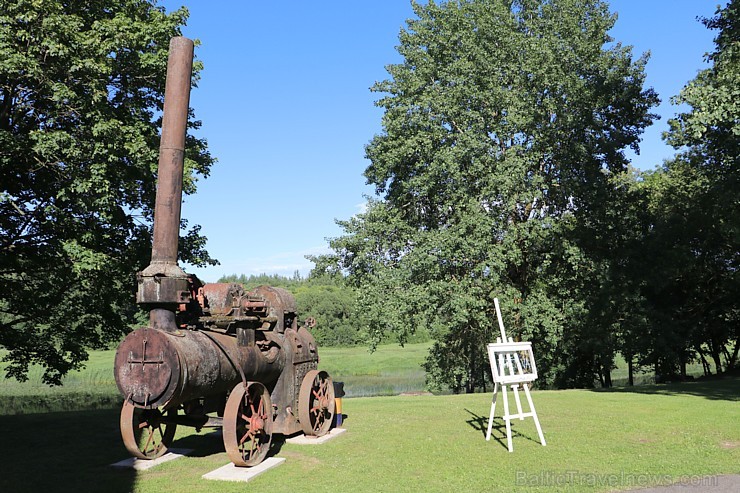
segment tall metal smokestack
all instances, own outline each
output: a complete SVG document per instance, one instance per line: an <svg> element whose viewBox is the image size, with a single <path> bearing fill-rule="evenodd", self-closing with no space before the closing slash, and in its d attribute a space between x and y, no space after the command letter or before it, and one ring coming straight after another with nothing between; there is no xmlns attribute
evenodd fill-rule
<svg viewBox="0 0 740 493"><path fill-rule="evenodd" d="M177 257L181 210L185 139L186 137L194 46L193 41L182 36L171 39L167 73L158 170L158 180L154 219L152 262L177 263Z"/></svg>
<svg viewBox="0 0 740 493"><path fill-rule="evenodd" d="M176 36L170 43L160 146L151 264L138 275L138 284L137 302L150 308L150 327L176 331L175 316L177 306L188 301L189 297L186 273L177 265L178 245L181 211L185 141L187 126L194 46L193 40Z"/></svg>

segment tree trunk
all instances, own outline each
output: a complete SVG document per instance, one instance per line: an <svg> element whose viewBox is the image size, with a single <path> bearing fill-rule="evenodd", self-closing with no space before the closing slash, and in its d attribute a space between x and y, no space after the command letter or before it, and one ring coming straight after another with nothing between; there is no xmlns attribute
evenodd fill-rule
<svg viewBox="0 0 740 493"><path fill-rule="evenodd" d="M5 130L10 130L10 118L13 98L9 90L5 88L2 94L2 100L0 100L0 129Z"/></svg>
<svg viewBox="0 0 740 493"><path fill-rule="evenodd" d="M740 340L739 340L735 342L735 345L733 353L733 354L729 361L728 360L727 369L729 370L734 368L737 361L738 355L740 348Z"/></svg>
<svg viewBox="0 0 740 493"><path fill-rule="evenodd" d="M717 375L722 374L722 367L720 349L719 344L717 344L715 340L711 340L710 352L711 356L715 364L715 371Z"/></svg>
<svg viewBox="0 0 740 493"><path fill-rule="evenodd" d="M722 352L725 358L725 363L726 363L725 367L727 371L731 370L734 366L734 361L737 356L738 348L736 343L734 354L730 355L726 345L722 345Z"/></svg>
<svg viewBox="0 0 740 493"><path fill-rule="evenodd" d="M701 362L703 367L704 375L707 376L711 375L711 368L705 357L703 352L700 347L696 347L698 355L699 354Z"/></svg>
<svg viewBox="0 0 740 493"><path fill-rule="evenodd" d="M471 365L468 371L466 386L466 393L471 394L475 392L475 388L476 384L475 380L475 376L477 372L475 366Z"/></svg>
<svg viewBox="0 0 740 493"><path fill-rule="evenodd" d="M720 356L718 352L716 352L712 351L712 358L715 364L715 371L717 375L721 374L722 372L722 365Z"/></svg>
<svg viewBox="0 0 740 493"><path fill-rule="evenodd" d="M634 386L634 377L633 358L629 357L627 361L628 365L628 385L630 386Z"/></svg>
<svg viewBox="0 0 740 493"><path fill-rule="evenodd" d="M471 341L468 348L470 360L470 363L468 369L466 387L466 393L470 394L475 392L475 376L477 373L477 366L476 349L473 342Z"/></svg>

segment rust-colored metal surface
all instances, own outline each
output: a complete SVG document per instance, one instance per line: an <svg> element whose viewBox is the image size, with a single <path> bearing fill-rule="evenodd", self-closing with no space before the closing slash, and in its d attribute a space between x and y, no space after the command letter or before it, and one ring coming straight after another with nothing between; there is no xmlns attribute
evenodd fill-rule
<svg viewBox="0 0 740 493"><path fill-rule="evenodd" d="M174 340L161 331L149 328L143 328L130 333L119 346L115 359L116 382L122 395L133 404L143 407L157 406L166 404L173 396L181 382L181 370L177 350L172 343Z"/></svg>
<svg viewBox="0 0 740 493"><path fill-rule="evenodd" d="M176 264L181 212L184 154L188 115L194 45L192 40L182 37L175 37L170 43L161 134L153 237L152 262Z"/></svg>
<svg viewBox="0 0 740 493"><path fill-rule="evenodd" d="M333 421L335 406L335 401L333 383L327 372L323 371L311 370L305 376L299 393L299 418L305 435L324 436L330 429Z"/></svg>
<svg viewBox="0 0 740 493"><path fill-rule="evenodd" d="M171 421L177 413L174 409L165 414L156 409L143 409L135 407L130 401L125 401L123 407L120 418L120 428L124 444L127 449L133 456L143 459L153 459L165 455L174 437L177 425Z"/></svg>
<svg viewBox="0 0 740 493"><path fill-rule="evenodd" d="M177 264L178 237L181 211L184 149L194 44L185 38L174 38L170 46L160 153L151 264L138 274L137 302L150 311L149 325L129 333L120 344L116 353L114 373L118 388L125 400L120 419L122 438L130 454L143 459L155 458L165 453L174 436L176 426L223 427L224 448L237 466L253 466L262 461L268 452L273 432L289 435L302 431L315 435L324 435L331 425L334 411L333 388L329 374L318 370L318 350L316 342L308 330L315 323L309 318L304 326L299 325L295 298L286 290L265 285L248 292L240 284L220 283L204 284L195 276L186 274Z"/></svg>
<svg viewBox="0 0 740 493"><path fill-rule="evenodd" d="M204 286L203 291L207 303L206 310L212 315L228 315L232 313L234 309L239 308L239 303L245 292L243 288L240 284L230 283L209 283Z"/></svg>
<svg viewBox="0 0 740 493"><path fill-rule="evenodd" d="M272 437L273 419L270 395L265 386L257 382L250 382L246 388L240 383L232 390L225 409L223 431L223 438L226 451L231 461L238 466L253 466L259 464L265 457L269 450Z"/></svg>
<svg viewBox="0 0 740 493"><path fill-rule="evenodd" d="M260 338L261 346L241 347L236 337L216 331L190 330L164 331L148 328L143 328L130 333L119 346L115 361L115 376L119 390L124 397L136 405L144 408L173 407L192 399L227 393L241 380L241 373L268 384L275 384L285 366L285 361L277 356L280 351L273 341Z"/></svg>
<svg viewBox="0 0 740 493"><path fill-rule="evenodd" d="M267 286L259 286L252 291L259 296L263 297L272 307L285 313L295 313L297 310L295 299L290 292L283 288Z"/></svg>
<svg viewBox="0 0 740 493"><path fill-rule="evenodd" d="M194 42L182 36L171 39L165 91L154 219L152 254L150 265L138 275L139 286L136 301L150 307L150 327L169 331L174 327L176 307L189 302L190 295L187 276L177 264L177 257L181 212L184 154L189 104Z"/></svg>

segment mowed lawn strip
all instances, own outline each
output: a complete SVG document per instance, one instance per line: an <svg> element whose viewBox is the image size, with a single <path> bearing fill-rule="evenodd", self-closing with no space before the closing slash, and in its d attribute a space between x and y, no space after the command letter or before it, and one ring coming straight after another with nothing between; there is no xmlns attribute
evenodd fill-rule
<svg viewBox="0 0 740 493"><path fill-rule="evenodd" d="M127 456L119 437L115 410L0 416L0 445L4 459L0 481L0 491L52 491L221 492L253 490L277 492L314 491L416 491L423 492L476 491L611 491L712 474L740 473L740 378L671 385L642 387L637 391L534 391L533 397L548 442L546 447L540 446L532 419L514 422L514 453L506 451L503 424L498 418L492 441L486 442L484 436L490 404L489 394L430 396L403 396L347 399L344 404L346 434L321 446L276 445L276 453L288 461L248 485L203 480L200 476L228 462L219 436L183 428L173 446L197 449L194 456L173 461L140 473L113 470L107 465Z"/></svg>

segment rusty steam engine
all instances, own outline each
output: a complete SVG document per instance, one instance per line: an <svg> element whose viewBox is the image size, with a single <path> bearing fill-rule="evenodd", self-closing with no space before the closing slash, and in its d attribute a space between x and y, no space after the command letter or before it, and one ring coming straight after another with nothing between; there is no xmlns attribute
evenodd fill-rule
<svg viewBox="0 0 740 493"><path fill-rule="evenodd" d="M294 297L284 289L262 286L248 293L238 284L213 283L204 285L194 276L186 274L177 264L185 139L191 81L193 41L182 37L171 40L166 82L155 211L151 264L138 275L137 302L150 310L150 326L134 330L119 344L115 359L115 380L125 400L120 417L121 432L126 449L137 458L150 459L162 456L172 442L177 426L222 427L224 446L232 462L238 466L252 466L261 462L268 453L273 433L289 435L303 431L307 435L319 436L329 432L334 416L334 393L332 381L326 372L318 370L318 348L308 329L315 323L310 318L299 324Z"/></svg>

